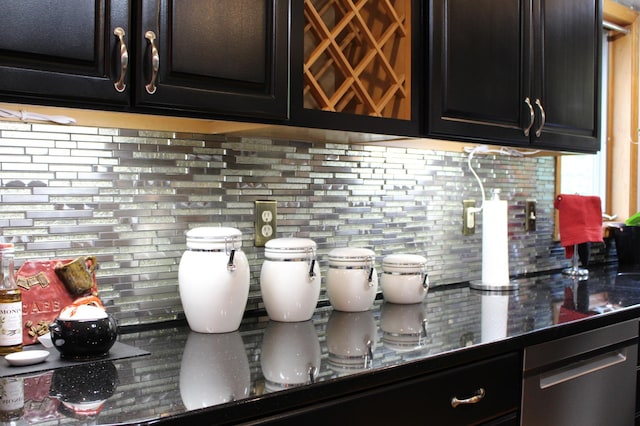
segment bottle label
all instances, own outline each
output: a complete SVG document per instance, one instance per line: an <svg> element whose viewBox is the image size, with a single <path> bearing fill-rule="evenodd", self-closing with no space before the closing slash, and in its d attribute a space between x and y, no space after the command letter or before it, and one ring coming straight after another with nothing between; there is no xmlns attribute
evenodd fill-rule
<svg viewBox="0 0 640 426"><path fill-rule="evenodd" d="M0 380L0 412L5 411L12 411L20 409L24 407L24 384L22 378L4 378Z"/></svg>
<svg viewBox="0 0 640 426"><path fill-rule="evenodd" d="M0 346L13 346L22 344L22 302L15 302L11 303L0 303Z"/></svg>

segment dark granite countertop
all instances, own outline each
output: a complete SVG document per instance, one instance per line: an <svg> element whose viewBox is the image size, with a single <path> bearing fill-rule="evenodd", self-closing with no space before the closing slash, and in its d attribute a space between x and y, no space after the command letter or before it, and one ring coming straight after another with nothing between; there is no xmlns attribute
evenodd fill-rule
<svg viewBox="0 0 640 426"><path fill-rule="evenodd" d="M640 278L618 274L614 266L592 267L589 280L577 281L556 272L518 279L519 289L504 293L484 292L470 289L467 283L431 289L423 303L416 305L393 305L378 299L371 310L361 313L336 312L329 306L319 307L311 320L303 323L276 323L261 315L248 315L238 332L223 334L197 334L181 323L147 330L124 329L118 341L151 352L147 355L113 361L86 363L80 367L55 369L1 379L5 386L24 387L24 404L13 405L14 413L0 410L0 420L15 415L24 424L70 424L76 422L95 424L123 424L162 421L184 421L186 415L215 424L234 424L347 392L351 392L521 349L525 346L626 320L640 316Z"/></svg>

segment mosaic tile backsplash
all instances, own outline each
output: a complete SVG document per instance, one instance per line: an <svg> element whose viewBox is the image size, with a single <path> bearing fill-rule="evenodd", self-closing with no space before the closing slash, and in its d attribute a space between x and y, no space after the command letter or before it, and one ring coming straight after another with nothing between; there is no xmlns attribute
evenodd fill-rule
<svg viewBox="0 0 640 426"><path fill-rule="evenodd" d="M375 251L378 272L384 255L395 253L414 253L426 256L432 287L481 278L481 216L475 235L462 236L462 199L481 200L478 184L468 168L465 153L334 143L325 144L233 136L141 131L121 129L0 122L0 239L16 244L18 266L26 259L45 259L95 254L100 265L97 273L100 296L121 325L143 324L183 318L178 288L178 264L185 247L185 231L196 226L232 226L243 231L243 249L250 261L252 278L247 310L262 308L259 281L264 249L254 246L254 201L277 200L278 237L298 236L313 239L318 245L318 257L324 276L327 268L326 256L332 248L348 246L366 247ZM558 268L568 265L561 248L552 239L555 159L548 157L516 157L477 155L472 161L487 190L501 188L501 197L509 201L509 234L510 274L514 275ZM527 199L537 200L537 229L533 233L524 231L524 208ZM324 282L320 299L327 300Z"/></svg>

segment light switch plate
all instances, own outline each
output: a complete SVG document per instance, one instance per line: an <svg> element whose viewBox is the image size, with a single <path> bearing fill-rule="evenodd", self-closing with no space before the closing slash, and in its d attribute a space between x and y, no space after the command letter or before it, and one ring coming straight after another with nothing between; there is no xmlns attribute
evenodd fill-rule
<svg viewBox="0 0 640 426"><path fill-rule="evenodd" d="M536 200L527 200L525 210L525 231L529 232L536 230L536 221L537 217L536 208Z"/></svg>
<svg viewBox="0 0 640 426"><path fill-rule="evenodd" d="M276 237L276 228L277 222L276 218L277 214L277 202L274 200L255 200L255 247L263 247L266 243L268 241Z"/></svg>

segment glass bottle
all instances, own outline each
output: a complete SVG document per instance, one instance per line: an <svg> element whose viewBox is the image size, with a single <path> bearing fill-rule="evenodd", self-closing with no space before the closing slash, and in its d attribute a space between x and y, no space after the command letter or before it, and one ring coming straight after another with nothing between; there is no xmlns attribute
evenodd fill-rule
<svg viewBox="0 0 640 426"><path fill-rule="evenodd" d="M0 246L0 355L4 355L22 350L22 306L21 291L16 285L14 265L14 247L12 243L2 243Z"/></svg>
<svg viewBox="0 0 640 426"><path fill-rule="evenodd" d="M22 377L5 377L0 379L0 425L11 425L26 424L26 422L21 422L20 420L24 413L24 382Z"/></svg>

